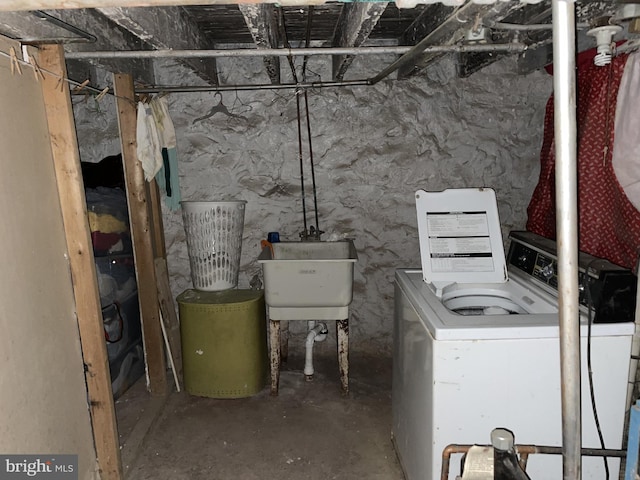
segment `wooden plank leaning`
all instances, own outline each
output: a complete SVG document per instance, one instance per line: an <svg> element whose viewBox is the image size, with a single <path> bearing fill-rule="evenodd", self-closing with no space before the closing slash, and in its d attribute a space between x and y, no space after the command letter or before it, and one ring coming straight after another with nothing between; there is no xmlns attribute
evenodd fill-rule
<svg viewBox="0 0 640 480"><path fill-rule="evenodd" d="M96 453L102 480L119 480L123 479L119 442L103 323L95 265L88 221L87 210L70 95L67 87L59 88L59 77L67 77L62 45L45 45L40 47L39 63L42 68L58 76L47 74L41 81L48 122L53 156L69 256L82 350Z"/></svg>
<svg viewBox="0 0 640 480"><path fill-rule="evenodd" d="M143 338L149 391L153 395L165 395L168 391L164 350L154 259L153 243L151 235L149 205L143 170L136 153L136 132L137 116L132 75L122 74L114 74L114 92L116 96L124 168L131 230L136 268L136 275L139 295Z"/></svg>

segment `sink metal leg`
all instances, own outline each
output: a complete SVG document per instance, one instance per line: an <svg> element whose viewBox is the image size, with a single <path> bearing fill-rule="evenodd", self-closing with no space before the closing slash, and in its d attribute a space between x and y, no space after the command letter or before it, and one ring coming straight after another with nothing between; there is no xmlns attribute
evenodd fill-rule
<svg viewBox="0 0 640 480"><path fill-rule="evenodd" d="M348 344L349 330L348 319L336 321L337 339L338 359L342 391L343 395L347 395L349 391L348 378L349 371L348 352Z"/></svg>
<svg viewBox="0 0 640 480"><path fill-rule="evenodd" d="M282 362L286 363L288 359L288 352L289 330L289 321L280 321L281 326L280 329L280 357Z"/></svg>
<svg viewBox="0 0 640 480"><path fill-rule="evenodd" d="M270 327L270 363L271 385L271 396L278 396L281 357L280 344L280 321L272 320L270 319L269 323Z"/></svg>

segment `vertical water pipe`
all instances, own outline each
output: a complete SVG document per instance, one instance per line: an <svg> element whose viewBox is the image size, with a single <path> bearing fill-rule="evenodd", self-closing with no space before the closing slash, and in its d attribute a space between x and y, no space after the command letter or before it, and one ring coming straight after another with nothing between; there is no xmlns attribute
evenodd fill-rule
<svg viewBox="0 0 640 480"><path fill-rule="evenodd" d="M580 336L578 290L577 175L575 39L575 0L552 0L553 36L553 61L554 121L555 143L556 223L558 251L559 305L562 412L563 470L563 480L579 480L581 476L581 405Z"/></svg>
<svg viewBox="0 0 640 480"><path fill-rule="evenodd" d="M307 381L312 380L314 374L313 361L313 343L325 340L327 336L327 326L323 323L318 323L316 326L316 322L311 320L312 321L308 321L308 332L305 344L305 359L304 374Z"/></svg>

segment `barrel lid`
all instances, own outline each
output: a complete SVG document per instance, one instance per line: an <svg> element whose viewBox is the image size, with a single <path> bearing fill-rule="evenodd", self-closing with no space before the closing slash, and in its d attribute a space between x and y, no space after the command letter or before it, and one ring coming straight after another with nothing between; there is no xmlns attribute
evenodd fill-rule
<svg viewBox="0 0 640 480"><path fill-rule="evenodd" d="M177 298L178 303L187 304L225 304L242 303L259 299L263 296L263 290L241 289L231 289L219 291L204 291L192 289L188 289L181 293Z"/></svg>

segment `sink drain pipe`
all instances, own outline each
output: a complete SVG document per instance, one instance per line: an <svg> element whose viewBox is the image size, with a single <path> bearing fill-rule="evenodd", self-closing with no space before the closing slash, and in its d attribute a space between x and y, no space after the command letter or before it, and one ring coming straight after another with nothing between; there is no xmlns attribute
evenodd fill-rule
<svg viewBox="0 0 640 480"><path fill-rule="evenodd" d="M307 380L308 381L312 380L314 374L313 361L313 346L315 342L319 342L325 340L328 332L326 324L322 323L315 324L315 321L309 321L308 323L309 331L307 335L306 341L304 374Z"/></svg>

